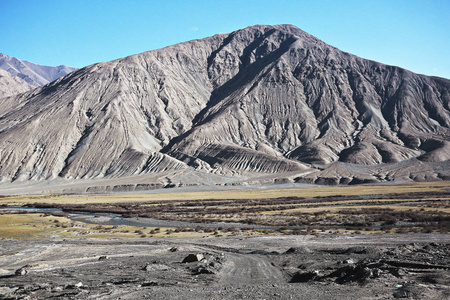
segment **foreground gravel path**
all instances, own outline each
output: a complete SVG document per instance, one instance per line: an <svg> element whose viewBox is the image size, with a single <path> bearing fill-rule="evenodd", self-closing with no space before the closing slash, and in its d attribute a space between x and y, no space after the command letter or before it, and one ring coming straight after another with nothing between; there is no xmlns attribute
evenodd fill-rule
<svg viewBox="0 0 450 300"><path fill-rule="evenodd" d="M219 283L226 285L246 285L266 283L269 282L273 284L277 284L287 282L280 270L270 264L271 263L263 257L259 257L255 256L238 254L227 254L227 260L221 272L221 276Z"/></svg>
<svg viewBox="0 0 450 300"><path fill-rule="evenodd" d="M0 299L218 299L394 299L398 298L415 299L448 299L450 295L450 234L410 234L406 235L373 235L345 237L281 236L200 238L124 239L78 239L64 240L58 239L21 241L17 240L0 240ZM199 261L182 262L190 254L195 254Z"/></svg>

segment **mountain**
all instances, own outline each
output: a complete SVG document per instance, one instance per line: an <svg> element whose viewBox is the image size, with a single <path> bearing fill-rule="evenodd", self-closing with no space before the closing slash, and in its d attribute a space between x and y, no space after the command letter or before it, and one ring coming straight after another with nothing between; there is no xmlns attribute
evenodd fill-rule
<svg viewBox="0 0 450 300"><path fill-rule="evenodd" d="M6 97L17 94L25 92L34 88L34 87L29 84L22 79L2 69L0 69L0 98Z"/></svg>
<svg viewBox="0 0 450 300"><path fill-rule="evenodd" d="M62 65L56 67L46 66L36 64L26 61L20 60L16 58L0 53L0 68L22 79L34 87L44 85L55 80L60 77L78 69L76 68L69 67Z"/></svg>
<svg viewBox="0 0 450 300"><path fill-rule="evenodd" d="M30 92L0 100L0 124L0 177L4 182L52 179L69 180L76 179L103 180L121 178L120 182L133 185L155 181L168 186L183 184L266 183L292 181L314 183L356 183L393 180L428 180L449 176L450 137L450 80L416 74L401 68L363 59L330 46L292 25L263 26L256 25L227 34L217 35L86 67Z"/></svg>

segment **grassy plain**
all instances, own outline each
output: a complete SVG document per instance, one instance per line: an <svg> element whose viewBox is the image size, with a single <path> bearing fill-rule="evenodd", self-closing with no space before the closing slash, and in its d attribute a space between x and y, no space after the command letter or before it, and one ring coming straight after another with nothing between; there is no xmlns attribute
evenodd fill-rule
<svg viewBox="0 0 450 300"><path fill-rule="evenodd" d="M25 239L23 240L49 238L136 238L173 236L182 237L201 237L210 235L214 235L214 232L207 233L191 232L176 232L176 228L167 228L159 229L152 227L147 228L123 225L117 226L99 225L80 222L75 222L65 217L58 217L50 215L45 215L41 213L26 213L22 214L12 213L4 213L0 215L0 238Z"/></svg>

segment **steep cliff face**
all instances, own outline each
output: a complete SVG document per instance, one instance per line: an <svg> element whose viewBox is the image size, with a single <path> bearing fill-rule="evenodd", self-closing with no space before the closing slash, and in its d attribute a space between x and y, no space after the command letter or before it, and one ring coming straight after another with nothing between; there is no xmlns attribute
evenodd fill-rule
<svg viewBox="0 0 450 300"><path fill-rule="evenodd" d="M265 26L257 25L228 34L222 34L83 68L39 89L21 95L0 100L0 107L10 107L0 111L0 175L4 181L34 179L119 177L181 169L194 169L220 175L235 175L298 172L339 162L371 166L383 163L396 163L416 158L427 163L450 160L450 133L450 80L414 74L406 70L363 59L341 51L290 25Z"/></svg>

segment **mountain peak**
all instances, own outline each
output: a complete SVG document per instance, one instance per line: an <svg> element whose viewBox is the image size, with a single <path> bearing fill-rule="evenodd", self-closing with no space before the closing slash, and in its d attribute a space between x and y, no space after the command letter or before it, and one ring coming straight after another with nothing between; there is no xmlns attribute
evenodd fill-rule
<svg viewBox="0 0 450 300"><path fill-rule="evenodd" d="M6 181L62 178L66 180L86 178L133 178L136 174L162 183L191 184L195 177L201 185L207 177L210 182L222 183L239 178L243 181L282 178L289 181L324 182L347 183L351 182L443 178L449 172L437 166L450 159L450 113L446 104L450 101L450 82L417 74L350 55L322 42L292 25L254 25L231 33L213 36L86 67L37 90L7 99L14 105L0 111L0 142L2 153L0 160L0 176ZM413 162L424 167L398 171L399 167Z"/></svg>
<svg viewBox="0 0 450 300"><path fill-rule="evenodd" d="M320 40L304 31L294 25L288 24L269 25L259 24L255 24L257 25L252 25L235 31L235 32L240 31L258 31L263 32L272 31L274 30L284 32L298 37L303 38L313 39L317 41L321 41Z"/></svg>

